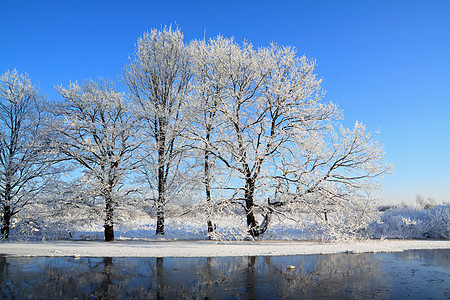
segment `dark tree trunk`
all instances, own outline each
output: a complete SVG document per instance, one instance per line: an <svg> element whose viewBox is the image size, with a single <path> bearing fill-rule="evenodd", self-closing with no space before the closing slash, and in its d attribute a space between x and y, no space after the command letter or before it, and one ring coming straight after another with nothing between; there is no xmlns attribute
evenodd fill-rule
<svg viewBox="0 0 450 300"><path fill-rule="evenodd" d="M104 229L105 241L109 242L114 241L114 237L113 220L114 209L111 197L106 197L106 209L105 207L106 213Z"/></svg>
<svg viewBox="0 0 450 300"><path fill-rule="evenodd" d="M211 220L208 220L207 223L208 234L210 234L214 232L214 228Z"/></svg>
<svg viewBox="0 0 450 300"><path fill-rule="evenodd" d="M156 234L164 235L165 227L164 222L165 224L165 215L163 206L158 203L157 206L157 219Z"/></svg>
<svg viewBox="0 0 450 300"><path fill-rule="evenodd" d="M4 206L3 220L2 221L1 235L3 239L7 239L9 238L10 226L12 214L10 206Z"/></svg>
<svg viewBox="0 0 450 300"><path fill-rule="evenodd" d="M160 195L158 197L156 205L157 209L157 218L156 235L164 235L165 227L165 220L164 201L164 197L161 192Z"/></svg>
<svg viewBox="0 0 450 300"><path fill-rule="evenodd" d="M265 233L269 226L271 219L271 211L268 211L265 215L261 225L258 224L255 217L254 210L255 207L253 198L255 189L255 182L250 178L246 180L245 199L246 213L248 232L251 236L253 238L257 237Z"/></svg>
<svg viewBox="0 0 450 300"><path fill-rule="evenodd" d="M5 200L3 208L3 215L1 233L1 238L5 240L9 238L10 227L12 215L12 212L10 204L12 199L12 188L9 178L6 182L5 186L4 195L4 200ZM6 176L8 178L12 177L8 173Z"/></svg>
<svg viewBox="0 0 450 300"><path fill-rule="evenodd" d="M106 242L110 242L114 241L114 232L113 225L104 225L104 230L105 240Z"/></svg>
<svg viewBox="0 0 450 300"><path fill-rule="evenodd" d="M265 233L267 230L271 221L271 212L267 212L264 216L264 218L260 226L260 230L259 230L261 235Z"/></svg>
<svg viewBox="0 0 450 300"><path fill-rule="evenodd" d="M165 155L165 127L166 123L164 119L160 119L158 123L159 123L159 131L156 139L158 146L158 169L157 173L158 181L158 197L156 205L157 207L157 218L156 235L164 235L164 230L165 216L164 212L165 198L166 173L168 166L166 166Z"/></svg>
<svg viewBox="0 0 450 300"><path fill-rule="evenodd" d="M210 176L210 170L209 155L209 151L205 149L205 162L204 169L205 175L204 173L206 200L208 208L207 217L207 225L208 235L212 234L214 232L214 228L211 219L211 197ZM207 133L207 138L209 141L209 133Z"/></svg>
<svg viewBox="0 0 450 300"><path fill-rule="evenodd" d="M250 178L249 177L246 181L245 195L243 196L245 197L247 225L249 234L254 238L259 236L260 234L260 229L255 217L254 212L254 201L253 197L254 193L255 185L254 181Z"/></svg>

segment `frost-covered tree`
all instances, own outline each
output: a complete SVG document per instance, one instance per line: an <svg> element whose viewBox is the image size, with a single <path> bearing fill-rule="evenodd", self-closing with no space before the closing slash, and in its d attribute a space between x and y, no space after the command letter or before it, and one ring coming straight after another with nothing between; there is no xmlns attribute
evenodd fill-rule
<svg viewBox="0 0 450 300"><path fill-rule="evenodd" d="M210 41L209 50L210 59L206 63L211 74L206 82L208 89L214 100L215 121L220 120L220 137L212 144L205 134L204 142L208 147L208 152L216 157L235 174L242 185L236 188L231 202L241 204L245 212L250 235L255 237L266 231L267 219L261 229L255 217L256 201L255 197L257 192L263 192L276 162L275 158L285 149L292 147L293 136L293 128L299 124L312 130L318 130L339 114L334 105L321 103L320 81L313 75L314 61L309 61L304 57L298 59L291 48L281 48L274 45L258 50L253 49L251 44L239 45L232 40L219 37Z"/></svg>
<svg viewBox="0 0 450 300"><path fill-rule="evenodd" d="M274 44L255 50L249 42L241 45L220 36L207 42L201 41L191 43L192 67L195 80L195 96L199 101L197 114L201 116L201 131L196 127L192 130L194 139L200 141L200 147L204 150L206 193L208 201L209 177L208 168L210 155L220 161L234 177L229 188L233 191L229 203L239 204L245 212L249 233L253 238L263 234L267 228L272 212L283 213L278 209L290 202L314 207L314 213L321 213L331 205L338 206L344 203L361 203L359 196L374 187L372 180L390 169L382 160L382 150L359 122L353 130L342 129L339 134L334 131L341 114L336 105L324 102L321 81L314 73L315 61L297 56L295 50L289 47L280 47ZM264 221L259 225L255 213L257 208L263 211ZM292 188L294 182L295 192L286 193L286 187Z"/></svg>
<svg viewBox="0 0 450 300"><path fill-rule="evenodd" d="M420 194L417 194L415 198L416 204L421 208L430 209L436 206L436 201L434 198L430 197L426 198Z"/></svg>
<svg viewBox="0 0 450 300"><path fill-rule="evenodd" d="M1 235L3 239L7 239L10 231L11 218L17 214L28 204L32 203L39 193L52 173L56 173L56 169L51 169L54 157L45 141L45 137L43 129L43 99L36 88L26 74L19 74L17 70L5 72L0 78L0 173Z"/></svg>
<svg viewBox="0 0 450 300"><path fill-rule="evenodd" d="M207 230L209 235L213 234L214 228L211 218L213 213L213 180L217 175L216 158L213 154L214 146L220 136L221 116L218 111L218 96L223 91L226 82L223 71L217 71L218 63L216 50L221 48L214 43L214 39L210 44L204 41L193 41L189 46L194 85L193 102L192 106L196 108L193 120L188 134L191 141L197 141L194 147L201 151L203 171L203 181L205 194L207 213Z"/></svg>
<svg viewBox="0 0 450 300"><path fill-rule="evenodd" d="M83 170L83 180L94 191L92 197L100 197L104 200L105 210L104 227L105 241L114 241L114 208L121 200L120 192L125 185L127 176L136 165L133 155L140 144L139 127L131 110L131 105L124 99L124 94L114 90L110 82L101 80L97 82L91 80L86 82L81 86L74 82L67 88L59 87L57 91L64 97L62 101L55 103L54 110L55 121L49 125L55 132L53 146L68 158L78 164Z"/></svg>
<svg viewBox="0 0 450 300"><path fill-rule="evenodd" d="M165 26L162 30L154 30L146 33L138 39L135 52L124 72L124 79L133 97L134 101L139 108L137 113L144 125L142 131L146 144L141 170L149 187L150 193L149 198L154 201L157 213L157 219L156 234L164 234L165 208L166 204L174 193L181 192L180 187L184 183L181 174L184 170L179 166L182 162L182 144L181 137L187 123L186 119L190 113L186 106L190 89L191 76L186 46L183 41L183 35L180 30Z"/></svg>

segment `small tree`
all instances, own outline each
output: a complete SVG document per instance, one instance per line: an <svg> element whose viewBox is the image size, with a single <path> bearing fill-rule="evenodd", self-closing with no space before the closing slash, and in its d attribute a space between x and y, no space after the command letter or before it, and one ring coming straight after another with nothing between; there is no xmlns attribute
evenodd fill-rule
<svg viewBox="0 0 450 300"><path fill-rule="evenodd" d="M139 146L138 124L131 109L130 104L125 101L122 93L114 91L110 83L105 81L95 82L91 80L80 86L75 83L70 85L67 89L60 87L58 90L65 100L55 104L55 112L56 122L48 125L56 132L54 147L68 158L78 163L83 169L84 180L94 188L94 197L102 197L105 203L105 212L104 225L105 241L114 241L114 207L120 200L119 192L125 183L127 174L136 167L133 154Z"/></svg>
<svg viewBox="0 0 450 300"><path fill-rule="evenodd" d="M151 198L156 202L157 218L156 234L164 235L165 211L165 205L171 199L168 194L172 186L177 190L175 185L180 185L181 178L176 178L179 174L182 155L182 146L181 137L187 123L186 119L190 112L186 109L187 99L190 89L191 76L186 48L183 42L183 35L179 29L174 30L170 27L164 27L161 31L153 30L144 34L138 41L134 55L124 72L124 79L139 109L138 115L145 125L143 133L147 142L141 169L151 191L156 191L156 196Z"/></svg>

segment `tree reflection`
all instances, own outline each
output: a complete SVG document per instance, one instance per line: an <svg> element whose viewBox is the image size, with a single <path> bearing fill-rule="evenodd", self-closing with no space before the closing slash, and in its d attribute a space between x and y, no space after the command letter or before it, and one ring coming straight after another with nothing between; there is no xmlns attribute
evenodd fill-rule
<svg viewBox="0 0 450 300"><path fill-rule="evenodd" d="M156 275L157 279L156 294L156 298L159 300L163 300L164 298L164 258L160 257L161 258L156 258Z"/></svg>
<svg viewBox="0 0 450 300"><path fill-rule="evenodd" d="M247 266L246 279L246 293L247 299L256 299L255 282L255 270L254 270L256 266L256 258L255 256L251 256L249 257L248 258Z"/></svg>
<svg viewBox="0 0 450 300"><path fill-rule="evenodd" d="M211 299L212 280L212 276L211 259L212 261L211 257L207 257L209 258L206 258L206 265L205 270L206 268L205 277L205 300L207 300Z"/></svg>

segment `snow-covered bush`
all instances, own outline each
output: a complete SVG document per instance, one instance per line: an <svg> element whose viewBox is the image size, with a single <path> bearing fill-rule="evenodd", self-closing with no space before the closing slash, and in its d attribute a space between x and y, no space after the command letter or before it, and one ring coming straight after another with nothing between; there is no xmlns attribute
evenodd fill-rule
<svg viewBox="0 0 450 300"><path fill-rule="evenodd" d="M446 239L450 238L450 204L442 204L429 209L423 209L412 207L404 207L391 209L381 213L381 217L379 222L375 222L370 225L371 236L375 238L432 238L441 238Z"/></svg>
<svg viewBox="0 0 450 300"><path fill-rule="evenodd" d="M368 209L364 210L358 207L354 207L351 209L342 209L328 215L328 222L324 222L322 226L323 228L322 240L338 240L361 239L368 238L370 237L369 228L370 224L377 221L379 219L379 215L376 211Z"/></svg>

